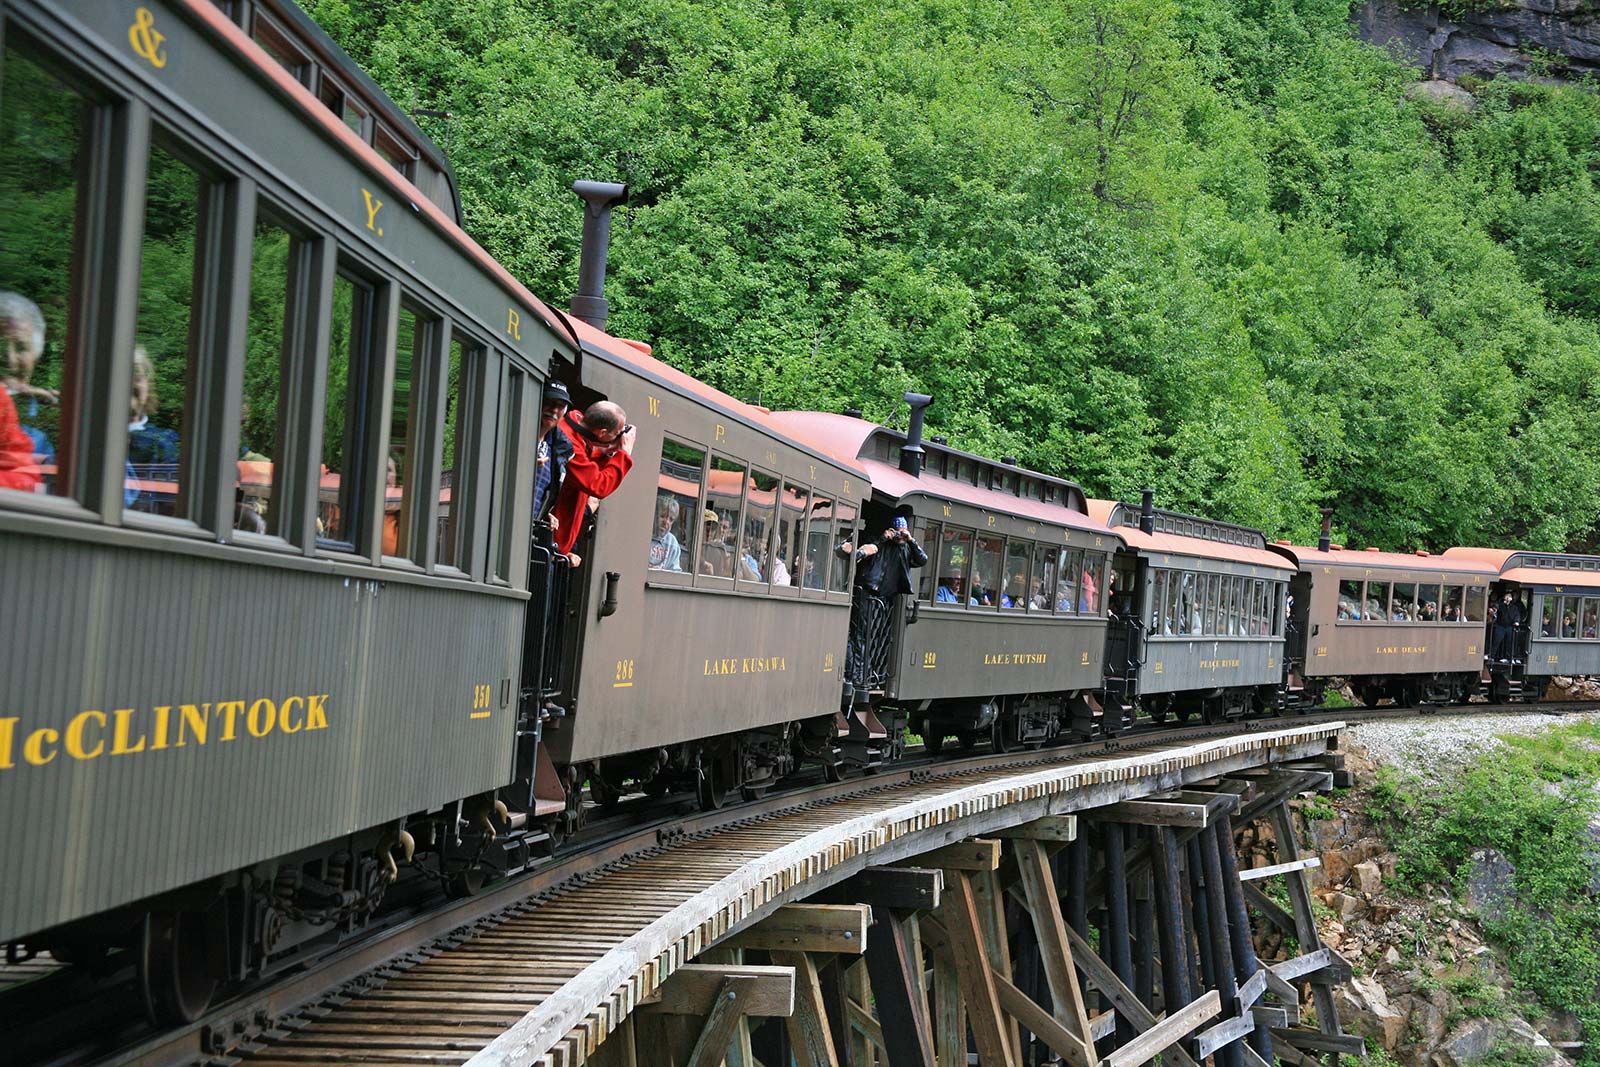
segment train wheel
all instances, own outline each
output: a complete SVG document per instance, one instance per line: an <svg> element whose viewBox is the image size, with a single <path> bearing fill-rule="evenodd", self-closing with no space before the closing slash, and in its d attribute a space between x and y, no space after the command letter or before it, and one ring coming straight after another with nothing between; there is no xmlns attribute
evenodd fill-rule
<svg viewBox="0 0 1600 1067"><path fill-rule="evenodd" d="M655 776L647 780L642 787L647 796L654 798L659 798L667 794L670 788L670 782L665 772L658 772Z"/></svg>
<svg viewBox="0 0 1600 1067"><path fill-rule="evenodd" d="M716 760L701 760L696 789L698 802L701 810L707 812L719 810L725 804L727 787L723 780L723 773L718 769Z"/></svg>
<svg viewBox="0 0 1600 1067"><path fill-rule="evenodd" d="M957 749L964 752L969 751L974 747L977 741L977 735L976 731L970 730L962 730L956 732L957 745Z"/></svg>
<svg viewBox="0 0 1600 1067"><path fill-rule="evenodd" d="M483 868L475 865L452 875L448 879L446 887L448 895L453 899L461 899L475 895L481 890L486 880L486 873Z"/></svg>
<svg viewBox="0 0 1600 1067"><path fill-rule="evenodd" d="M995 752L1003 753L1011 750L1015 745L1007 734L1005 719L997 717L991 727L990 733L992 746Z"/></svg>
<svg viewBox="0 0 1600 1067"><path fill-rule="evenodd" d="M937 732L937 728L927 727L922 735L924 748L929 755L937 755L941 753L945 745L945 735Z"/></svg>
<svg viewBox="0 0 1600 1067"><path fill-rule="evenodd" d="M1364 706L1368 708L1376 708L1381 700L1383 695L1381 688L1376 686L1367 686L1362 688L1360 694L1360 698Z"/></svg>
<svg viewBox="0 0 1600 1067"><path fill-rule="evenodd" d="M146 915L138 940L138 975L147 1017L156 1026L192 1023L202 1015L209 1004L218 984L209 967L206 914L195 911L153 911Z"/></svg>

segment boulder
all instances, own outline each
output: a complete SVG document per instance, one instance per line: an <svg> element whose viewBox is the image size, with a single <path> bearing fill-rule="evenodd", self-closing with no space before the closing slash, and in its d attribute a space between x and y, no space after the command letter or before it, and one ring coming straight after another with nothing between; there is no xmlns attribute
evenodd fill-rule
<svg viewBox="0 0 1600 1067"><path fill-rule="evenodd" d="M1339 1019L1346 1030L1380 1043L1387 1050L1394 1050L1405 1036L1407 1028L1407 1016L1391 1004L1382 986L1371 976L1361 975L1336 991L1335 998Z"/></svg>
<svg viewBox="0 0 1600 1067"><path fill-rule="evenodd" d="M1351 862L1346 853L1340 850L1330 850L1320 854L1321 866L1312 872L1321 871L1321 883L1332 886L1343 886L1350 876Z"/></svg>
<svg viewBox="0 0 1600 1067"><path fill-rule="evenodd" d="M1500 1035L1500 1029L1491 1019L1473 1018L1461 1023L1442 1040L1434 1053L1433 1060L1436 1067L1465 1067L1478 1063L1488 1056Z"/></svg>
<svg viewBox="0 0 1600 1067"><path fill-rule="evenodd" d="M1355 877L1355 885L1361 893L1369 897L1375 895L1381 887L1382 881L1382 874L1379 866L1376 862L1369 860L1358 864L1352 869Z"/></svg>
<svg viewBox="0 0 1600 1067"><path fill-rule="evenodd" d="M1451 82L1440 79L1430 79L1414 83L1407 88L1406 95L1413 99L1427 100L1439 105L1457 108L1463 111L1471 111L1476 102L1472 94L1467 90Z"/></svg>
<svg viewBox="0 0 1600 1067"><path fill-rule="evenodd" d="M1361 900L1356 896L1341 892L1329 893L1326 903L1343 920L1349 920L1357 913L1362 906Z"/></svg>
<svg viewBox="0 0 1600 1067"><path fill-rule="evenodd" d="M1516 869L1499 850L1485 848L1474 851L1469 858L1467 880L1467 898L1470 905L1479 915L1493 921L1504 920L1515 898L1514 877Z"/></svg>

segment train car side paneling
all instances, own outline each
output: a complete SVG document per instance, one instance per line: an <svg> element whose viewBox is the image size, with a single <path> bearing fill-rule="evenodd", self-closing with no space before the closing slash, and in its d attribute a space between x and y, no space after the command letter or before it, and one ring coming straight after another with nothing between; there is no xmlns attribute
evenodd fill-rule
<svg viewBox="0 0 1600 1067"><path fill-rule="evenodd" d="M1534 590L1530 650L1525 672L1528 676L1600 676L1600 587L1565 583L1557 585L1521 587Z"/></svg>
<svg viewBox="0 0 1600 1067"><path fill-rule="evenodd" d="M1284 637L1270 634L1192 636L1167 633L1171 626L1162 624L1159 611L1151 602L1154 592L1146 582L1144 617L1150 624L1145 638L1144 665L1140 671L1139 692L1144 695L1208 690L1214 688L1273 686L1282 680ZM1202 575L1219 575L1286 583L1289 573L1242 563L1158 554L1145 554L1152 567L1171 568L1175 574L1186 571ZM1272 606L1277 619L1282 619L1283 593L1279 591Z"/></svg>
<svg viewBox="0 0 1600 1067"><path fill-rule="evenodd" d="M1485 624L1481 619L1457 622L1390 621L1376 618L1340 619L1340 582L1406 584L1477 590L1486 595L1491 576L1483 574L1370 565L1318 562L1313 551L1302 555L1302 568L1313 577L1305 669L1307 678L1378 676L1410 674L1475 674L1481 670L1485 651Z"/></svg>

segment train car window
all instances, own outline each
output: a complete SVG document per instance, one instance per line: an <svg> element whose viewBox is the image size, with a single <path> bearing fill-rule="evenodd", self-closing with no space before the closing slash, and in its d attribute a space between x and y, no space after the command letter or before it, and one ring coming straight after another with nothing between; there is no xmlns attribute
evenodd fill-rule
<svg viewBox="0 0 1600 1067"><path fill-rule="evenodd" d="M355 525L359 499L361 435L361 383L370 354L374 297L370 286L342 272L335 279L332 307L327 375L325 380L321 478L318 513L318 542L325 547L353 549L356 536Z"/></svg>
<svg viewBox="0 0 1600 1067"><path fill-rule="evenodd" d="M967 600L967 579L970 565L974 535L971 531L945 526L942 531L938 554L937 586L933 597L936 603L964 606Z"/></svg>
<svg viewBox="0 0 1600 1067"><path fill-rule="evenodd" d="M666 437L663 441L654 524L647 562L649 570L687 572L695 555L695 547L704 523L699 506L701 488L704 478L705 451Z"/></svg>
<svg viewBox="0 0 1600 1067"><path fill-rule="evenodd" d="M1107 556L1103 553L1085 551L1084 566L1080 578L1079 600L1078 609L1081 613L1100 614L1107 569Z"/></svg>
<svg viewBox="0 0 1600 1067"><path fill-rule="evenodd" d="M1178 572L1176 586L1176 604L1175 613L1176 633L1183 636L1192 635L1197 627L1198 615L1195 593L1195 573L1188 571Z"/></svg>
<svg viewBox="0 0 1600 1067"><path fill-rule="evenodd" d="M1578 622L1580 606L1579 598L1568 596L1562 599L1560 627L1560 633L1563 638L1576 638L1578 633Z"/></svg>
<svg viewBox="0 0 1600 1067"><path fill-rule="evenodd" d="M930 556L929 562L917 570L918 593L917 599L923 601L932 601L937 584L937 556L940 551L941 537L939 523L923 520L915 527L915 535L919 543Z"/></svg>
<svg viewBox="0 0 1600 1067"><path fill-rule="evenodd" d="M0 327L6 343L0 406L12 409L32 448L0 453L0 488L64 497L74 494L72 441L63 431L73 426L79 373L67 343L80 178L86 158L83 143L91 103L35 58L43 51L13 27L6 26L0 84L0 222Z"/></svg>
<svg viewBox="0 0 1600 1067"><path fill-rule="evenodd" d="M1224 576L1223 580L1225 601L1227 605L1226 634L1230 636L1241 636L1245 631L1242 625L1246 615L1243 602L1243 579L1237 576L1230 577Z"/></svg>
<svg viewBox="0 0 1600 1067"><path fill-rule="evenodd" d="M1012 539L1007 542L1005 557L1005 575L1001 590L1000 604L1004 609L1026 610L1030 597L1029 569L1032 541Z"/></svg>
<svg viewBox="0 0 1600 1067"><path fill-rule="evenodd" d="M390 400L390 432L387 446L386 475L382 513L382 551L385 556L412 558L414 554L409 532L411 508L416 505L408 489L417 483L415 432L422 419L420 406L424 399L415 385L419 371L426 357L428 332L440 328L438 321L429 321L408 305L401 305L398 318L394 372Z"/></svg>
<svg viewBox="0 0 1600 1067"><path fill-rule="evenodd" d="M467 546L459 534L471 487L466 484L460 437L462 418L462 392L468 355L482 363L482 350L458 335L452 335L445 378L445 419L438 453L439 473L439 496L436 523L436 558L438 565L464 571L467 561Z"/></svg>
<svg viewBox="0 0 1600 1067"><path fill-rule="evenodd" d="M1593 598L1585 598L1582 603L1582 614L1579 634L1582 639L1594 639L1600 635L1600 600Z"/></svg>
<svg viewBox="0 0 1600 1067"><path fill-rule="evenodd" d="M1217 634L1217 608L1220 595L1220 585L1219 576L1200 574L1199 579L1199 590L1203 611L1201 623L1196 632L1200 635L1213 636Z"/></svg>
<svg viewBox="0 0 1600 1067"><path fill-rule="evenodd" d="M1259 636L1264 633L1263 616L1263 583L1256 579L1245 579L1245 610L1242 620L1242 632L1248 635Z"/></svg>
<svg viewBox="0 0 1600 1067"><path fill-rule="evenodd" d="M1233 589L1233 609L1229 620L1238 636L1247 636L1251 633L1250 582L1241 576L1236 576L1232 579Z"/></svg>
<svg viewBox="0 0 1600 1067"><path fill-rule="evenodd" d="M1055 546L1040 544L1034 546L1033 569L1027 610L1047 612L1052 608L1058 574L1058 550Z"/></svg>
<svg viewBox="0 0 1600 1067"><path fill-rule="evenodd" d="M1390 621L1401 622L1416 622L1418 608L1415 583L1403 582L1394 583L1390 614Z"/></svg>
<svg viewBox="0 0 1600 1067"><path fill-rule="evenodd" d="M785 483L780 499L777 535L773 558L771 577L774 587L791 587L799 585L804 551L804 532L806 515L809 509L809 490L805 486Z"/></svg>
<svg viewBox="0 0 1600 1067"><path fill-rule="evenodd" d="M1441 621L1449 623L1456 623L1465 621L1465 615L1463 597L1464 590L1462 586L1452 586L1443 586L1442 596Z"/></svg>
<svg viewBox="0 0 1600 1067"><path fill-rule="evenodd" d="M1061 554L1060 571L1056 586L1055 608L1058 613L1076 613L1079 608L1079 597L1080 579L1084 564L1084 554L1082 550L1063 550Z"/></svg>
<svg viewBox="0 0 1600 1067"><path fill-rule="evenodd" d="M190 318L196 299L195 257L203 182L197 171L158 143L150 149L140 270L124 482L124 510L167 517L188 518L189 494L185 471L192 459L192 364Z"/></svg>
<svg viewBox="0 0 1600 1067"><path fill-rule="evenodd" d="M1541 625L1540 636L1545 637L1555 637L1557 632L1557 614L1559 597L1548 595L1541 595L1539 598L1541 602Z"/></svg>
<svg viewBox="0 0 1600 1067"><path fill-rule="evenodd" d="M269 17L258 11L255 16L252 37L270 56L287 70L298 81L308 85L315 67L310 58L293 40L290 35L283 30Z"/></svg>
<svg viewBox="0 0 1600 1067"><path fill-rule="evenodd" d="M1362 602L1362 581L1342 578L1338 585L1337 620L1359 621L1366 616Z"/></svg>
<svg viewBox="0 0 1600 1067"><path fill-rule="evenodd" d="M738 561L739 551L737 533L740 528L740 508L748 475L745 464L719 456L713 456L708 478L699 573L714 578L733 578Z"/></svg>
<svg viewBox="0 0 1600 1067"><path fill-rule="evenodd" d="M741 582L766 584L771 583L771 545L773 537L773 521L778 492L779 482L775 476L754 470L748 487L744 521L740 540L738 576Z"/></svg>
<svg viewBox="0 0 1600 1067"><path fill-rule="evenodd" d="M993 608L999 604L1001 592L1000 583L1004 580L1001 573L1003 541L999 536L980 535L976 538L969 581L968 602L969 607Z"/></svg>
<svg viewBox="0 0 1600 1067"><path fill-rule="evenodd" d="M1466 588L1465 603L1465 613L1466 621L1470 623L1485 623L1487 616L1487 608L1488 590L1486 586L1471 586Z"/></svg>
<svg viewBox="0 0 1600 1067"><path fill-rule="evenodd" d="M500 408L499 424L496 440L498 506L491 577L519 589L526 588L527 566L513 566L514 558L520 565L521 547L527 543L530 513L520 511L519 488L528 483L527 503L531 505L532 464L537 449L526 447L530 437L537 433L537 422L524 416L531 398L542 394L532 376L514 367L508 367ZM442 499L437 506L442 511ZM435 526L438 530L436 509Z"/></svg>
<svg viewBox="0 0 1600 1067"><path fill-rule="evenodd" d="M849 593L851 577L851 560L841 558L830 550L846 539L856 535L852 532L856 518L856 506L841 501L836 506L835 524L833 538L828 547L832 560L829 572L829 590L838 593Z"/></svg>
<svg viewBox="0 0 1600 1067"><path fill-rule="evenodd" d="M286 356L284 341L293 239L288 231L267 218L258 218L253 239L249 307L241 401L234 529L250 533L281 534L280 516L283 509L274 506L275 462L281 451L280 444L284 423L279 408Z"/></svg>
<svg viewBox="0 0 1600 1067"><path fill-rule="evenodd" d="M1387 612L1390 588L1388 582L1368 582L1366 586L1364 618L1371 621L1387 621L1388 616Z"/></svg>
<svg viewBox="0 0 1600 1067"><path fill-rule="evenodd" d="M833 500L816 495L813 491L807 526L805 554L802 561L799 582L802 589L825 590L830 561L833 557L833 546L830 542L833 511Z"/></svg>
<svg viewBox="0 0 1600 1067"><path fill-rule="evenodd" d="M1418 587L1416 606L1416 621L1425 622L1438 622L1440 617L1441 586L1437 584L1423 584Z"/></svg>
<svg viewBox="0 0 1600 1067"><path fill-rule="evenodd" d="M1155 634L1170 634L1170 621L1166 603L1171 573L1165 570L1152 570L1151 575L1151 584L1150 613L1146 620L1149 632Z"/></svg>

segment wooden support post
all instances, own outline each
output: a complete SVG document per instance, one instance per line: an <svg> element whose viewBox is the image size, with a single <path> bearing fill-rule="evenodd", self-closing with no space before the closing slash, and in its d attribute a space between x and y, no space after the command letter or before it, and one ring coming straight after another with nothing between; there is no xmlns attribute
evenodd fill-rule
<svg viewBox="0 0 1600 1067"><path fill-rule="evenodd" d="M1105 852L1108 884L1106 933L1109 940L1109 961L1119 980L1131 987L1134 983L1133 965L1131 952L1128 892L1125 863L1126 829L1119 823L1110 823L1103 826ZM1119 1018L1117 1037L1118 1044L1125 1044L1134 1037L1131 1025L1127 1020Z"/></svg>
<svg viewBox="0 0 1600 1067"><path fill-rule="evenodd" d="M822 992L822 1000L833 1041L834 1052L840 1067L862 1067L854 1062L849 1018L845 1003L847 999L844 984L845 965L837 958L829 958L818 966L818 974Z"/></svg>
<svg viewBox="0 0 1600 1067"><path fill-rule="evenodd" d="M1133 883L1133 927L1135 952L1133 992L1148 1006L1154 1007L1155 944L1154 921L1154 908L1152 896L1152 875L1147 871L1136 876Z"/></svg>
<svg viewBox="0 0 1600 1067"><path fill-rule="evenodd" d="M1261 968L1255 953L1237 865L1235 839L1231 817L1225 813L1216 817L1215 831L1222 884L1220 888L1225 901L1236 977L1242 987L1254 980ZM1258 1021L1251 1036L1250 1045L1261 1058L1270 1063L1273 1058L1270 1031L1266 1024ZM1241 1001L1238 1010L1248 1016L1251 1002ZM1266 980L1263 974L1259 980L1263 989Z"/></svg>
<svg viewBox="0 0 1600 1067"><path fill-rule="evenodd" d="M1050 862L1038 841L1018 841L1015 850L1025 898L1040 948L1040 957L1049 989L1054 1018L1083 1048L1083 1067L1092 1067L1095 1058L1086 1007L1073 958L1073 949L1068 939Z"/></svg>
<svg viewBox="0 0 1600 1067"><path fill-rule="evenodd" d="M869 979L864 961L839 961L843 971L843 983L846 1030L849 1038L852 1067L876 1067L877 1060L875 1048L871 1042L869 1028L850 1024L856 1016L853 1007L859 1006L861 1013L870 1018L869 1005L871 1001Z"/></svg>
<svg viewBox="0 0 1600 1067"><path fill-rule="evenodd" d="M968 1036L964 1002L958 972L953 955L946 953L935 953L933 957L933 1017L938 1067L967 1067Z"/></svg>
<svg viewBox="0 0 1600 1067"><path fill-rule="evenodd" d="M985 954L992 969L1009 981L1014 977L1010 950L1005 895L1001 890L994 871L981 871L972 873L971 882L983 929ZM1006 1022L1005 1026L1009 1045L1020 1063L1022 1055L1020 1028L1013 1022Z"/></svg>
<svg viewBox="0 0 1600 1067"><path fill-rule="evenodd" d="M1302 872L1285 877L1294 920L1296 937L1303 950L1323 948L1312 905L1310 893ZM1312 978L1311 989L1319 1029L1323 1035L1339 1036L1342 1032L1332 991L1326 980ZM1272 808L1269 815L1274 832L1280 861L1293 861L1300 858L1300 850L1286 801ZM1331 1049L1330 1067L1339 1067L1339 1049Z"/></svg>
<svg viewBox="0 0 1600 1067"><path fill-rule="evenodd" d="M730 1049L723 1067L752 1067L754 1060L751 1042L751 1016L742 1012L735 1028ZM743 949L719 946L702 953L696 962L740 966L744 964Z"/></svg>
<svg viewBox="0 0 1600 1067"><path fill-rule="evenodd" d="M1188 962L1191 994L1196 995L1205 988L1205 972L1200 949L1202 925L1195 901L1195 885L1197 877L1197 865L1194 861L1193 834L1182 842L1179 859L1182 876L1179 885L1184 914L1188 922L1184 947Z"/></svg>
<svg viewBox="0 0 1600 1067"><path fill-rule="evenodd" d="M720 944L718 948L858 954L864 951L867 930L872 921L872 908L867 904L842 905L802 903L785 905L755 925Z"/></svg>
<svg viewBox="0 0 1600 1067"><path fill-rule="evenodd" d="M787 1021L788 1043L797 1067L839 1067L839 1061L818 969L809 954L794 952L772 952L773 963L793 967L795 976L795 1000L794 1011Z"/></svg>
<svg viewBox="0 0 1600 1067"><path fill-rule="evenodd" d="M925 1004L920 991L922 962L913 941L908 919L889 911L879 914L869 934L865 960L871 983L871 989L889 1067L934 1067L933 1044Z"/></svg>
<svg viewBox="0 0 1600 1067"><path fill-rule="evenodd" d="M1198 839L1204 864L1211 946L1214 957L1216 980L1213 987L1221 994L1225 1017L1238 1017L1237 999L1238 987L1230 928L1226 885L1222 871L1218 834L1214 833L1201 833ZM1243 1058L1231 1040L1217 1050L1217 1067L1243 1067ZM1232 849L1231 834L1227 846Z"/></svg>
<svg viewBox="0 0 1600 1067"><path fill-rule="evenodd" d="M1192 1000L1189 964L1189 934L1182 902L1181 881L1176 834L1170 827L1157 827L1152 832L1156 861L1153 865L1156 911L1161 963L1162 1006L1169 1012Z"/></svg>
<svg viewBox="0 0 1600 1067"><path fill-rule="evenodd" d="M977 899L967 870L948 870L945 898L940 910L940 920L948 935L980 1060L987 1067L1017 1067L1006 1031L993 978L984 949L984 932Z"/></svg>
<svg viewBox="0 0 1600 1067"><path fill-rule="evenodd" d="M1204 828L1208 823L1208 811L1206 805L1160 800L1133 800L1112 804L1092 811L1091 817L1119 823Z"/></svg>
<svg viewBox="0 0 1600 1067"><path fill-rule="evenodd" d="M634 1017L630 1015L621 1020L617 1027L604 1040L586 1062L593 1067L640 1067L635 1050Z"/></svg>
<svg viewBox="0 0 1600 1067"><path fill-rule="evenodd" d="M727 1057L738 1025L746 1014L746 1007L756 995L756 985L760 980L753 976L731 975L724 980L687 1062L686 1067L719 1067Z"/></svg>
<svg viewBox="0 0 1600 1067"><path fill-rule="evenodd" d="M1112 1004L1119 1016L1131 1020L1136 1030L1141 1033L1154 1027L1158 1021L1155 1015L1134 996L1131 990L1119 981L1111 969L1095 956L1090 946L1077 932L1068 927L1066 933L1073 950L1075 962L1086 978L1100 990ZM1164 1060L1177 1067L1198 1067L1196 1061L1179 1045L1173 1045L1164 1054Z"/></svg>
<svg viewBox="0 0 1600 1067"><path fill-rule="evenodd" d="M1204 988L1218 988L1218 978L1212 942L1209 901L1205 885L1205 869L1199 839L1190 840L1187 851L1187 866L1189 897L1198 957L1198 967L1196 971L1200 979L1195 988L1196 992Z"/></svg>

